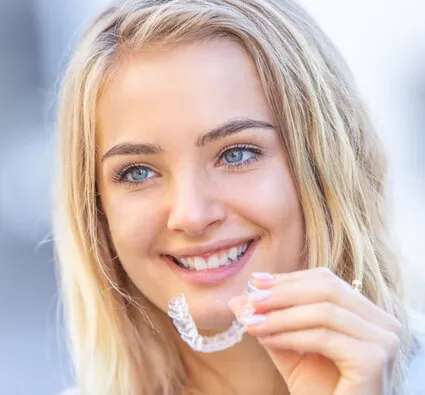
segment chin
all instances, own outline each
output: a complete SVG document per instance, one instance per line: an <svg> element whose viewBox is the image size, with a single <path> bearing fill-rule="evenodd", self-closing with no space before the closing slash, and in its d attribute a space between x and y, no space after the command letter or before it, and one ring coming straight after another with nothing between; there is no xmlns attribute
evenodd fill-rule
<svg viewBox="0 0 425 395"><path fill-rule="evenodd" d="M194 304L192 308L189 301L190 312L197 326L200 331L205 331L220 332L228 329L231 325L235 318L234 314L230 310L227 305L227 301L223 301L222 303L218 303L207 306L204 304L195 305Z"/></svg>

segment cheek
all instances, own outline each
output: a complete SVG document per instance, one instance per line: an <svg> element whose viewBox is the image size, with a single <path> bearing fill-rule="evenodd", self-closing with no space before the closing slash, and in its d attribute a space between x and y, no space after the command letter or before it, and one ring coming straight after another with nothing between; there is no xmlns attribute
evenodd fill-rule
<svg viewBox="0 0 425 395"><path fill-rule="evenodd" d="M233 204L239 206L239 210L243 212L245 217L249 217L250 221L259 225L264 228L274 232L279 232L289 226L297 226L297 223L302 222L302 217L300 205L293 180L287 168L279 163L266 169L261 169L248 174L245 179L234 182L232 186L225 189L231 191Z"/></svg>
<svg viewBox="0 0 425 395"><path fill-rule="evenodd" d="M133 257L140 257L146 254L152 246L159 229L161 227L162 217L158 210L152 210L152 204L149 204L149 199L142 199L137 191L133 193L129 193L124 196L115 197L108 199L105 207L108 219L109 227L113 242L118 254L123 262L131 262Z"/></svg>
<svg viewBox="0 0 425 395"><path fill-rule="evenodd" d="M262 261L266 261L259 270L275 272L289 272L299 269L303 264L303 249L305 245L305 228L303 215L292 176L281 164L262 174L251 173L252 180L247 180L233 190L233 204L234 210L239 216L244 218L263 233L264 239L262 254Z"/></svg>

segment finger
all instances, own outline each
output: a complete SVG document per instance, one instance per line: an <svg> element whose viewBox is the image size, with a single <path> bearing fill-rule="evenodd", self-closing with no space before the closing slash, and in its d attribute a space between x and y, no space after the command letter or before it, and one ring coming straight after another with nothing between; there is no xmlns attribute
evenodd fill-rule
<svg viewBox="0 0 425 395"><path fill-rule="evenodd" d="M260 337L259 342L265 347L271 349L296 350L302 350L307 353L317 353L333 361L341 373L349 369L357 374L364 375L364 377L369 377L381 374L387 363L388 359L384 350L376 344L362 341L324 328L315 328L299 331L285 332L265 337Z"/></svg>
<svg viewBox="0 0 425 395"><path fill-rule="evenodd" d="M248 302L248 298L244 295L243 296L239 296L233 297L229 300L228 305L228 306L232 311L236 317L242 316L246 308Z"/></svg>
<svg viewBox="0 0 425 395"><path fill-rule="evenodd" d="M329 268L325 267L317 267L317 268L298 270L290 272L282 273L274 273L256 272L252 273L252 277L255 282L259 285L267 286L267 284L272 283L276 284L280 282L285 282L285 283L297 281L307 279L313 279L326 278L329 276L334 276L339 279ZM341 279L343 281L346 283L345 281Z"/></svg>
<svg viewBox="0 0 425 395"><path fill-rule="evenodd" d="M273 281L255 280L255 286L262 290L268 289L272 291L271 296L266 299L260 300L255 299L261 299L261 294L255 293L250 296L254 307L258 312L304 304L313 304L319 302L329 302L351 311L358 315L364 319L395 333L400 335L402 327L396 318L381 309L359 293L353 292L351 286L328 270L313 269L286 274L276 275Z"/></svg>
<svg viewBox="0 0 425 395"><path fill-rule="evenodd" d="M302 280L313 279L319 279L320 277L324 277L329 274L333 274L328 268L322 267L318 267L320 268L306 269L283 273L276 273L256 272L252 273L252 278L256 287L260 289L267 288L274 285L285 283L285 284Z"/></svg>
<svg viewBox="0 0 425 395"><path fill-rule="evenodd" d="M249 317L243 317L239 320L246 325L248 333L255 336L270 336L278 333L317 328L325 328L360 340L382 344L383 348L391 350L397 346L397 339L395 334L364 320L359 316L350 311L327 302L322 302L314 304L290 307L282 310L275 310L263 315L256 315Z"/></svg>

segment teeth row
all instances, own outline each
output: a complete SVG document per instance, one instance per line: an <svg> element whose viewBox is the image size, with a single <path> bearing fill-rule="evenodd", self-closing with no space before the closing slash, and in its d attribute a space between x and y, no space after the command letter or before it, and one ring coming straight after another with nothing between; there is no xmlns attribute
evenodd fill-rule
<svg viewBox="0 0 425 395"><path fill-rule="evenodd" d="M221 266L225 266L231 264L236 260L244 253L245 253L248 247L248 242L237 247L230 248L229 250L216 254L211 255L206 259L199 257L183 258L177 259L179 263L183 266L188 269L199 271L204 270L217 268Z"/></svg>

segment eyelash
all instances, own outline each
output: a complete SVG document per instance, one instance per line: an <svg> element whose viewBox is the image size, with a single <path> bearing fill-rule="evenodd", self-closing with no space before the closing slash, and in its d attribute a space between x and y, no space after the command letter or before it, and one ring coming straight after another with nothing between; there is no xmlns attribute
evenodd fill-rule
<svg viewBox="0 0 425 395"><path fill-rule="evenodd" d="M151 177L146 179L146 180L138 182L126 180L126 176L133 170L137 169L138 168L145 168L149 170L147 171L154 171L154 170L147 166L134 162L129 162L119 169L115 171L114 170L113 181L116 183L123 184L129 186L133 186L143 184L145 184L151 180Z"/></svg>
<svg viewBox="0 0 425 395"><path fill-rule="evenodd" d="M224 164L224 166L230 169L236 169L234 170L245 168L262 158L264 156L264 152L258 147L246 144L235 144L235 145L227 147L218 154L221 161L225 154L230 151L246 151L250 152L255 155L250 159L233 164Z"/></svg>
<svg viewBox="0 0 425 395"><path fill-rule="evenodd" d="M222 162L224 155L230 151L246 151L251 152L254 156L244 161L238 162L233 164L227 163L221 164L225 167L232 170L236 170L249 167L253 163L259 160L264 156L264 152L258 147L246 144L235 144L224 149L218 154L219 158L218 162ZM133 170L139 168L145 168L149 171L156 171L147 166L145 166L139 163L130 162L114 172L113 181L116 183L124 184L133 187L141 184L145 184L151 181L152 177L150 177L144 180L139 182L126 180L125 177Z"/></svg>

